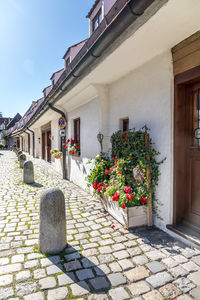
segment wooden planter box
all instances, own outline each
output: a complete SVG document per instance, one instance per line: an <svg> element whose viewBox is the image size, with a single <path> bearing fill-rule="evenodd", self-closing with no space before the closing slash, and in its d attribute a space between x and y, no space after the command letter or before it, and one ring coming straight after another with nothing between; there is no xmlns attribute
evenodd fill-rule
<svg viewBox="0 0 200 300"><path fill-rule="evenodd" d="M104 198L106 197L102 196L100 198L104 208L109 214L113 216L116 220L127 228L131 228L136 227L147 225L147 207L145 206L128 207L125 209L120 208L118 204L118 202L114 201L109 197L110 198Z"/></svg>

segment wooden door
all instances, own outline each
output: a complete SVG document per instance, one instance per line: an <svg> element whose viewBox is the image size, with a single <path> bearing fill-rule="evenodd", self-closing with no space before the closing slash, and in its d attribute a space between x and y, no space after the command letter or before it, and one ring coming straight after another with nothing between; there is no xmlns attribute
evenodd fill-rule
<svg viewBox="0 0 200 300"><path fill-rule="evenodd" d="M42 135L42 159L45 159L45 143L46 145L45 140L45 132L43 132Z"/></svg>
<svg viewBox="0 0 200 300"><path fill-rule="evenodd" d="M28 132L28 152L30 155L30 134Z"/></svg>
<svg viewBox="0 0 200 300"><path fill-rule="evenodd" d="M51 148L51 131L47 131L47 161L50 162L51 160L51 152L50 154Z"/></svg>
<svg viewBox="0 0 200 300"><path fill-rule="evenodd" d="M185 219L191 224L196 227L200 230L200 82L192 84L186 87L186 116L185 120L186 124L185 144L186 174L186 194Z"/></svg>

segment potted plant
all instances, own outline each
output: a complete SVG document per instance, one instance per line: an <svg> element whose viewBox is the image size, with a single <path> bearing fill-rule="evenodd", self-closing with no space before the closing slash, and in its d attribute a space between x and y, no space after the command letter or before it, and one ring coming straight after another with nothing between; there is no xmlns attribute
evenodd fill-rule
<svg viewBox="0 0 200 300"><path fill-rule="evenodd" d="M51 155L57 159L60 159L62 157L62 153L63 152L59 151L59 149L55 148L51 150Z"/></svg>
<svg viewBox="0 0 200 300"><path fill-rule="evenodd" d="M119 131L112 135L111 139L112 147L112 159L105 155L99 155L95 157L91 171L88 177L88 186L93 188L94 194L99 196L104 207L110 214L122 224L129 228L145 225L147 224L147 206L148 200L152 198L155 202L155 189L158 182L159 172L159 164L164 161L158 162L154 159L159 153L152 147L146 147L145 140L145 136L147 133L147 129L145 126L144 129L139 131L132 130L125 133L121 131ZM147 169L151 171L151 184L149 187L149 181L147 177Z"/></svg>
<svg viewBox="0 0 200 300"><path fill-rule="evenodd" d="M66 142L65 150L66 149L67 149L70 155L77 156L81 155L80 154L80 144L78 140L76 139L68 139Z"/></svg>

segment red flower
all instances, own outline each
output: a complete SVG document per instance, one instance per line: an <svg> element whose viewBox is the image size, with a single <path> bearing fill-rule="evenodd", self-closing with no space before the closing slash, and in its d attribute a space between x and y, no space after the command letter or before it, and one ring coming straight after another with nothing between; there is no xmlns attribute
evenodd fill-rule
<svg viewBox="0 0 200 300"><path fill-rule="evenodd" d="M99 186L102 187L103 185L103 183L100 183Z"/></svg>
<svg viewBox="0 0 200 300"><path fill-rule="evenodd" d="M78 145L76 145L76 149L79 149L80 146Z"/></svg>
<svg viewBox="0 0 200 300"><path fill-rule="evenodd" d="M114 171L113 170L113 168L110 168L110 172Z"/></svg>
<svg viewBox="0 0 200 300"><path fill-rule="evenodd" d="M117 192L116 191L112 198L113 201L118 201L120 196L121 195Z"/></svg>
<svg viewBox="0 0 200 300"><path fill-rule="evenodd" d="M72 153L73 156L75 153L76 152L72 150L71 154Z"/></svg>
<svg viewBox="0 0 200 300"><path fill-rule="evenodd" d="M147 198L143 197L141 197L141 202L143 205L147 203Z"/></svg>
<svg viewBox="0 0 200 300"><path fill-rule="evenodd" d="M118 162L118 159L116 159L116 162Z"/></svg>
<svg viewBox="0 0 200 300"><path fill-rule="evenodd" d="M120 206L124 209L126 208L126 204L124 203Z"/></svg>
<svg viewBox="0 0 200 300"><path fill-rule="evenodd" d="M105 184L104 188L105 188L106 191L107 187L109 187L109 184Z"/></svg>
<svg viewBox="0 0 200 300"><path fill-rule="evenodd" d="M116 225L111 225L111 228L114 228L115 226Z"/></svg>
<svg viewBox="0 0 200 300"><path fill-rule="evenodd" d="M113 182L113 186L114 185L117 183Z"/></svg>
<svg viewBox="0 0 200 300"><path fill-rule="evenodd" d="M118 166L116 163L115 165L116 169Z"/></svg>
<svg viewBox="0 0 200 300"><path fill-rule="evenodd" d="M106 168L105 170L105 174L109 174L109 172Z"/></svg>
<svg viewBox="0 0 200 300"><path fill-rule="evenodd" d="M129 195L129 196L131 200L135 197L134 196L131 192Z"/></svg>
<svg viewBox="0 0 200 300"><path fill-rule="evenodd" d="M128 134L124 133L122 135L125 139L127 135Z"/></svg>
<svg viewBox="0 0 200 300"><path fill-rule="evenodd" d="M66 149L68 149L68 146L63 147Z"/></svg>
<svg viewBox="0 0 200 300"><path fill-rule="evenodd" d="M118 171L118 174L122 174L122 172L120 171Z"/></svg>
<svg viewBox="0 0 200 300"><path fill-rule="evenodd" d="M98 186L97 189L100 193L102 191L102 187L100 186Z"/></svg>
<svg viewBox="0 0 200 300"><path fill-rule="evenodd" d="M124 192L126 193L130 193L131 189L130 187L124 187Z"/></svg>
<svg viewBox="0 0 200 300"><path fill-rule="evenodd" d="M115 160L115 157L112 157L112 160Z"/></svg>
<svg viewBox="0 0 200 300"><path fill-rule="evenodd" d="M69 138L66 142L67 145L70 141Z"/></svg>
<svg viewBox="0 0 200 300"><path fill-rule="evenodd" d="M98 184L97 180L93 185L93 188L96 189L97 189Z"/></svg>

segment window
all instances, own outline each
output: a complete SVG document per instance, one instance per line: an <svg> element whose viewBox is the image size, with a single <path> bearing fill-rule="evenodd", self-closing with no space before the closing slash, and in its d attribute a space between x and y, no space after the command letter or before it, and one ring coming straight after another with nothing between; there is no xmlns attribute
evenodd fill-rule
<svg viewBox="0 0 200 300"><path fill-rule="evenodd" d="M122 119L121 122L121 128L124 133L126 131L129 130L129 118L124 118L126 119Z"/></svg>
<svg viewBox="0 0 200 300"><path fill-rule="evenodd" d="M77 139L80 144L80 118L76 118L78 119L74 119L74 138L76 141Z"/></svg>
<svg viewBox="0 0 200 300"><path fill-rule="evenodd" d="M102 20L102 10L100 7L100 9L95 16L92 21L92 31L94 32L97 28L101 22Z"/></svg>
<svg viewBox="0 0 200 300"><path fill-rule="evenodd" d="M69 56L65 62L65 66L68 67L71 61L71 57Z"/></svg>

